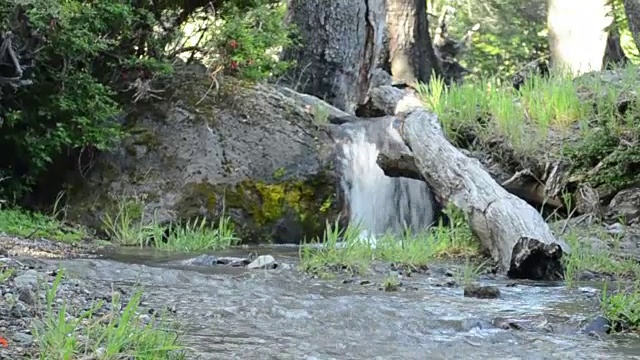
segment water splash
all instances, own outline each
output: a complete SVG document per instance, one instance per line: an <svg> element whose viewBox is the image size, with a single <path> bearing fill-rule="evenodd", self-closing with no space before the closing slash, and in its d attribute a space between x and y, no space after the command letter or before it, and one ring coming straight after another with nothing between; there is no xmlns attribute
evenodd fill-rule
<svg viewBox="0 0 640 360"><path fill-rule="evenodd" d="M350 223L359 225L362 230L359 237L375 247L376 237L388 233L401 236L408 229L414 234L428 229L435 220L435 212L433 196L427 184L421 181L407 178L394 178L386 176L381 168L377 165L378 147L374 142L368 139L366 126L343 126L348 138L340 144L342 155L340 159L342 169L341 186L350 210Z"/></svg>

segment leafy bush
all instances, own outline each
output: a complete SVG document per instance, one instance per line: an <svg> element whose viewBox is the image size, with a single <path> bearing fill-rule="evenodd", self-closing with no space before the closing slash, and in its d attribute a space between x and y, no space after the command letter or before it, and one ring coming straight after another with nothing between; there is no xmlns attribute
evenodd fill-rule
<svg viewBox="0 0 640 360"><path fill-rule="evenodd" d="M91 147L100 150L108 149L119 140L122 133L115 119L120 110L115 84L125 69L146 69L151 61L142 61L135 47L150 39L140 30L153 26L153 17L143 8L135 8L130 1L121 0L103 1L82 1L32 0L28 1L9 1L0 3L0 32L11 31L15 36L13 49L19 57L24 72L19 82L4 83L0 91L0 116L2 123L0 130L0 152L4 155L0 161L0 177L9 177L2 195L20 197L30 188L56 157L71 149ZM20 74L17 69L2 67L0 76L10 78Z"/></svg>
<svg viewBox="0 0 640 360"><path fill-rule="evenodd" d="M103 151L112 148L124 134L118 117L127 103L161 97L154 92L162 83L162 77L171 73L170 61L186 50L185 31L190 25L192 36L198 38L194 48L215 69L220 66L236 76L257 80L276 74L288 67L274 56L279 47L290 43L288 28L284 24L284 6L275 0L191 1L71 0L61 2L57 0L13 0L0 3L0 33L11 31L13 44L9 47L19 60L20 68L3 65L11 60L7 53L0 55L0 110L0 179L5 179L0 197L17 200L29 192L56 159L78 155L84 149ZM198 22L207 26L193 30Z"/></svg>
<svg viewBox="0 0 640 360"><path fill-rule="evenodd" d="M204 8L194 14L192 21L186 23L184 28L185 38L178 40L186 45L183 49L189 49L192 53L189 57L198 57L216 74L224 73L247 79L256 81L280 75L290 67L291 63L280 61L277 55L283 47L292 45L293 25L288 25L285 21L286 6L281 2L274 0L239 0L223 3L215 14L210 14L210 9Z"/></svg>
<svg viewBox="0 0 640 360"><path fill-rule="evenodd" d="M454 38L462 38L474 25L479 24L480 28L472 37L471 46L461 59L461 63L479 77L496 76L503 79L507 78L530 62L543 57L548 53L548 42L546 34L546 16L545 1L538 0L523 2L504 0L487 0L483 1L463 0L428 0L430 12L436 15L440 14L444 6L450 6L455 9L455 20L448 25L448 30ZM432 29L439 24L433 18L430 22Z"/></svg>
<svg viewBox="0 0 640 360"><path fill-rule="evenodd" d="M278 48L291 45L291 29L283 22L286 10L284 4L271 5L269 1L259 0L254 2L254 7L247 12L232 3L226 5L223 9L225 23L221 26L218 41L213 44L216 49L224 49L224 57L230 70L236 71L241 77L256 80L279 75L288 69L291 64L280 60L277 55Z"/></svg>

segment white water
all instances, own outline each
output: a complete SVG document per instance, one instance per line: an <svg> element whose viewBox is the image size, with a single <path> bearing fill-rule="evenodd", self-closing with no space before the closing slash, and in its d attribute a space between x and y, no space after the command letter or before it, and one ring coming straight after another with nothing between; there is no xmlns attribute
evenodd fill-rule
<svg viewBox="0 0 640 360"><path fill-rule="evenodd" d="M369 241L371 245L375 246L376 237L385 234L401 235L408 229L414 234L425 230L431 226L435 219L433 197L426 183L418 180L403 178L393 178L386 176L376 162L379 151L375 144L367 140L365 130L362 126L345 129L351 141L345 141L341 144L342 156L341 160L342 170L341 186L350 209L350 223L358 225L362 230L361 239Z"/></svg>

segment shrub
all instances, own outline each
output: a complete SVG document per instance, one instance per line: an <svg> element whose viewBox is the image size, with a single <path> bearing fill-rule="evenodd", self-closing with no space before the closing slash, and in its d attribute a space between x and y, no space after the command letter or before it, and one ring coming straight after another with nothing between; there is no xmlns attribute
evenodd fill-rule
<svg viewBox="0 0 640 360"><path fill-rule="evenodd" d="M0 152L4 155L0 161L0 177L8 178L2 195L20 197L33 186L37 177L43 173L55 158L71 149L92 148L104 151L116 143L122 134L116 118L120 110L115 84L126 69L138 69L143 72L153 71L148 66L160 63L152 61L135 48L151 42L151 37L142 30L152 27L153 18L148 11L125 0L99 1L83 1L32 0L28 1L8 1L0 3L0 31L13 33L13 45L11 49L19 59L22 68L0 67L0 76L16 80L3 82L0 91L0 116L2 123L0 130ZM5 35L5 46L10 37Z"/></svg>
<svg viewBox="0 0 640 360"><path fill-rule="evenodd" d="M170 61L188 48L184 33L191 28L191 35L197 39L192 50L205 55L204 59L215 68L220 66L236 76L257 80L278 74L288 66L275 58L279 47L290 44L290 33L284 22L284 5L272 0L201 1L99 0L25 0L0 2L0 33L11 32L5 39L13 42L8 49L19 59L20 67L0 65L0 151L3 155L0 165L0 179L6 179L0 192L0 197L17 200L29 192L56 159L78 155L84 149L104 151L115 145L124 134L118 117L129 102L159 98L154 91L162 82L162 75L171 74ZM4 63L11 59L6 52L0 56ZM193 31L196 24L207 25ZM219 9L210 4L223 3Z"/></svg>

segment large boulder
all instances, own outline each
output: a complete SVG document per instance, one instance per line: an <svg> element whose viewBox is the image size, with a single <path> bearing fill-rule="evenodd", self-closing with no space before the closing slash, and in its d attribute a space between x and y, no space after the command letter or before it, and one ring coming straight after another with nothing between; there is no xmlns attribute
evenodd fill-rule
<svg viewBox="0 0 640 360"><path fill-rule="evenodd" d="M168 92L162 94L163 100L137 106L126 115L125 122L130 134L114 152L101 154L89 174L69 194L71 214L83 223L99 227L105 214L115 215L129 199L141 199L141 213L162 223L184 220L204 216L214 221L224 214L232 219L238 235L245 241L295 242L321 234L327 221L334 221L340 209L337 182L333 169L335 147L327 126L319 122L307 105L287 95L286 91L274 85L256 84L225 78L218 90L211 89L211 80L202 69L189 68L176 73Z"/></svg>

